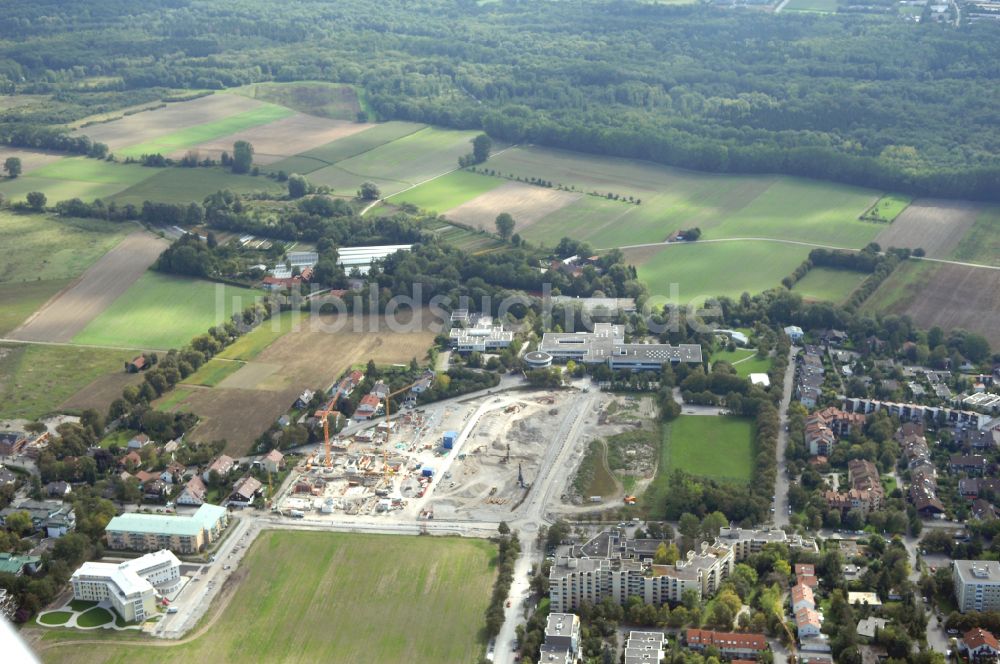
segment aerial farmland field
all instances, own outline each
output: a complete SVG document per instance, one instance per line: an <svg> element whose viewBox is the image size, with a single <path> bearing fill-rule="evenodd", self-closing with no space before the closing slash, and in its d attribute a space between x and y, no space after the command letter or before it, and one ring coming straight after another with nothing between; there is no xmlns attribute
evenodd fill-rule
<svg viewBox="0 0 1000 664"><path fill-rule="evenodd" d="M193 337L226 320L231 314L252 304L259 292L195 279L166 275L150 271L144 274L95 319L73 338L73 343L158 349L179 348L187 344Z"/></svg>
<svg viewBox="0 0 1000 664"><path fill-rule="evenodd" d="M890 225L878 224L884 228L875 239L883 248L888 247L923 248L928 256L938 258L948 258L960 244L962 239L974 226L983 208L978 204L962 201L930 199L918 199L908 206Z"/></svg>
<svg viewBox="0 0 1000 664"><path fill-rule="evenodd" d="M463 170L451 173L391 197L393 203L406 202L426 210L442 213L457 207L505 184L503 179L478 174Z"/></svg>
<svg viewBox="0 0 1000 664"><path fill-rule="evenodd" d="M266 531L260 534L237 570L239 585L227 603L209 610L223 613L208 631L183 644L152 647L134 638L122 637L122 645L98 644L88 647L59 646L60 641L76 636L63 630L46 635L41 644L46 662L65 664L190 661L195 662L244 660L344 664L359 662L476 662L485 654L485 643L480 636L495 574L492 562L497 550L489 542L464 538L414 537L308 532Z"/></svg>
<svg viewBox="0 0 1000 664"><path fill-rule="evenodd" d="M249 193L260 191L279 193L285 190L286 186L263 176L237 175L222 167L200 168L175 168L153 169L154 173L150 178L118 193L112 198L118 203L140 205L146 200L179 203L202 202L204 198L222 189L227 189L236 193Z"/></svg>
<svg viewBox="0 0 1000 664"><path fill-rule="evenodd" d="M317 117L354 122L364 106L354 86L321 81L299 81L286 83L265 82L253 84L230 90L230 92L254 99L284 106Z"/></svg>
<svg viewBox="0 0 1000 664"><path fill-rule="evenodd" d="M1000 267L1000 207L984 207L978 212L972 228L968 230L952 253L951 258L955 260L970 262Z"/></svg>
<svg viewBox="0 0 1000 664"><path fill-rule="evenodd" d="M800 294L806 301L823 301L838 304L844 302L857 287L863 282L868 274L847 270L819 267L813 267L804 277L794 284L793 292Z"/></svg>
<svg viewBox="0 0 1000 664"><path fill-rule="evenodd" d="M683 304L713 296L726 296L736 299L744 292L755 293L781 286L781 280L792 272L809 254L808 247L769 241L724 241L714 242L681 243L625 251L626 258L637 266L639 278L646 283L652 295L671 297L671 284L677 284L679 301Z"/></svg>
<svg viewBox="0 0 1000 664"><path fill-rule="evenodd" d="M307 174L322 168L364 153L426 128L423 124L406 122L392 121L371 126L363 131L308 150L296 156L270 165L269 171L283 170L288 173Z"/></svg>

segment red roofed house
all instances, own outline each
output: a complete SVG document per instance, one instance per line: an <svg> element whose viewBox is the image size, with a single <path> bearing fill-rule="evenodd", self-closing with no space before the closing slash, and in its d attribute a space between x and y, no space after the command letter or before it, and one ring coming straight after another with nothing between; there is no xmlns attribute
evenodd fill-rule
<svg viewBox="0 0 1000 664"><path fill-rule="evenodd" d="M796 612L804 608L811 609L815 609L815 600L812 588L804 584L800 583L792 588L791 592L792 610Z"/></svg>
<svg viewBox="0 0 1000 664"><path fill-rule="evenodd" d="M814 589L818 584L818 580L815 574L815 569L814 565L808 564L796 564L794 570L796 575L797 583Z"/></svg>
<svg viewBox="0 0 1000 664"><path fill-rule="evenodd" d="M379 398L373 394L366 394L361 400L353 416L354 420L367 420L374 416L378 409L381 402Z"/></svg>
<svg viewBox="0 0 1000 664"><path fill-rule="evenodd" d="M142 463L142 460L139 454L133 450L126 454L120 459L120 463L127 469L133 470L140 467Z"/></svg>
<svg viewBox="0 0 1000 664"><path fill-rule="evenodd" d="M1000 653L1000 645L994 635L990 632L981 628L974 628L963 635L963 645L970 660L975 661L995 661Z"/></svg>
<svg viewBox="0 0 1000 664"><path fill-rule="evenodd" d="M798 638L818 636L821 635L822 619L819 613L813 609L805 608L795 611L795 616L798 633Z"/></svg>
<svg viewBox="0 0 1000 664"><path fill-rule="evenodd" d="M728 658L757 659L760 653L767 650L768 646L764 635L758 634L718 632L710 630L688 629L686 633L686 639L689 649L701 650L710 646L717 648L722 656Z"/></svg>
<svg viewBox="0 0 1000 664"><path fill-rule="evenodd" d="M140 355L132 360L131 362L126 363L125 368L126 372L131 373L137 373L145 369L147 365L145 356Z"/></svg>

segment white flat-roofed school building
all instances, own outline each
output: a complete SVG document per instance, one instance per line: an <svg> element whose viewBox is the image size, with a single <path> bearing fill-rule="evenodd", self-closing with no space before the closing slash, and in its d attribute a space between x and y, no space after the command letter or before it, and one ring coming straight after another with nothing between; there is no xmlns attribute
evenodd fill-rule
<svg viewBox="0 0 1000 664"><path fill-rule="evenodd" d="M169 550L162 550L118 564L94 562L87 562L74 572L71 579L75 599L99 602L108 601L124 620L131 622L142 621L154 613L157 595L172 593L180 587L180 561Z"/></svg>
<svg viewBox="0 0 1000 664"><path fill-rule="evenodd" d="M612 369L659 370L666 363L702 363L702 347L697 344L682 344L675 346L668 344L649 344L625 343L624 326L607 323L596 323L593 332L545 333L537 350L549 354L556 360L582 362L586 364L608 363Z"/></svg>

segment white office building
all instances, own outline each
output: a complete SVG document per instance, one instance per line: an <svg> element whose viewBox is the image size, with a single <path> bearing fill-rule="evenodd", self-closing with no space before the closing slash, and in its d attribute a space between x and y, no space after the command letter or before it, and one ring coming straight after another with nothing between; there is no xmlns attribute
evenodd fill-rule
<svg viewBox="0 0 1000 664"><path fill-rule="evenodd" d="M959 611L963 613L971 611L1000 611L1000 562L993 561L953 560L953 575L954 589Z"/></svg>
<svg viewBox="0 0 1000 664"><path fill-rule="evenodd" d="M665 363L702 363L702 347L697 344L681 344L677 346L657 343L625 343L624 326L607 323L596 323L592 332L545 333L538 349L558 361L572 361L588 364L606 363L614 370L660 370Z"/></svg>
<svg viewBox="0 0 1000 664"><path fill-rule="evenodd" d="M93 562L86 562L72 574L71 581L75 599L100 602L107 601L127 622L140 622L154 614L157 596L172 593L180 587L180 561L168 550L161 550L120 564Z"/></svg>
<svg viewBox="0 0 1000 664"><path fill-rule="evenodd" d="M449 338L452 348L458 352L487 352L500 350L509 346L513 339L513 332L504 329L502 323L494 324L492 316L480 315L469 318L469 324L465 327L453 327L449 333Z"/></svg>

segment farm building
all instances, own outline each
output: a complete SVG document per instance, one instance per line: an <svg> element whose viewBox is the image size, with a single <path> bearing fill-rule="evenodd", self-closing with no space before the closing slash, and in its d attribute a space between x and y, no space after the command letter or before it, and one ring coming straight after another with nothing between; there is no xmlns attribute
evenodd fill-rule
<svg viewBox="0 0 1000 664"><path fill-rule="evenodd" d="M128 513L112 518L105 529L109 549L117 550L153 551L165 548L182 553L196 553L202 551L210 544L218 539L228 523L228 513L226 508L203 503L192 516L133 513Z"/></svg>
<svg viewBox="0 0 1000 664"><path fill-rule="evenodd" d="M412 245L391 245L344 247L338 248L338 265L342 266L347 273L357 269L359 273L363 275L368 273L373 263L399 251L409 251Z"/></svg>
<svg viewBox="0 0 1000 664"><path fill-rule="evenodd" d="M647 344L625 343L624 327L607 323L596 323L593 332L545 333L538 349L558 360L582 362L588 364L608 363L611 369L658 370L666 363L702 363L702 347L697 344L682 344L675 346L668 344Z"/></svg>
<svg viewBox="0 0 1000 664"><path fill-rule="evenodd" d="M314 267L320 258L317 252L289 252L284 262L277 265L270 271L273 277L279 280L292 278L295 272L304 273L306 269L310 269Z"/></svg>

